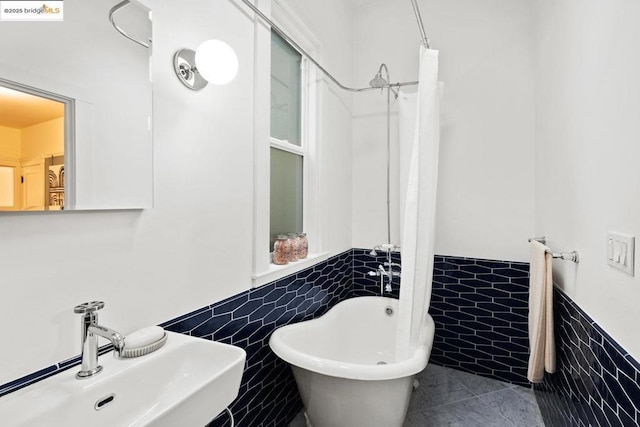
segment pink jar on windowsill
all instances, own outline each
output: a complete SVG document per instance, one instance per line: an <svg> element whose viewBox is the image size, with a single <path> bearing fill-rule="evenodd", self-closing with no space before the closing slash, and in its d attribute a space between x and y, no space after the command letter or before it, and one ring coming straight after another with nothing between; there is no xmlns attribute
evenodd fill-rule
<svg viewBox="0 0 640 427"><path fill-rule="evenodd" d="M287 235L282 234L277 236L277 240L274 244L273 256L272 260L273 264L280 265L285 265L288 263L291 256L291 245L288 239Z"/></svg>
<svg viewBox="0 0 640 427"><path fill-rule="evenodd" d="M288 261L290 262L294 262L298 260L299 256L299 245L298 234L294 233L289 233L287 234L288 238L288 241L290 245L290 255Z"/></svg>
<svg viewBox="0 0 640 427"><path fill-rule="evenodd" d="M297 238L298 246L298 254L297 258L299 259L303 259L307 258L308 254L308 240L306 236L306 233L300 233Z"/></svg>

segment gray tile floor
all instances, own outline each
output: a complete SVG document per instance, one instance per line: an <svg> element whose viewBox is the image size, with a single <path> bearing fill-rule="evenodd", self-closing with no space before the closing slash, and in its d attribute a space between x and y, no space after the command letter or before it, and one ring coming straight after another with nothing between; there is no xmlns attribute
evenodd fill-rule
<svg viewBox="0 0 640 427"><path fill-rule="evenodd" d="M425 370L416 376L421 386L413 393L404 427L545 427L532 391L526 388L435 365L429 364ZM301 412L288 427L306 427L304 416Z"/></svg>

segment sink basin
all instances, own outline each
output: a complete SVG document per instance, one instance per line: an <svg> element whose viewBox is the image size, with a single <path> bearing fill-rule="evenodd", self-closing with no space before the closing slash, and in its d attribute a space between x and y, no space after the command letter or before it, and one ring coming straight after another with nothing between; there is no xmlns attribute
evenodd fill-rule
<svg viewBox="0 0 640 427"><path fill-rule="evenodd" d="M100 357L99 362L105 369L95 377L79 380L74 377L80 366L75 367L15 392L0 399L0 423L4 426L106 426L203 427L220 413L237 397L246 357L245 351L237 347L175 333L169 332L166 345L152 354L130 359L115 359L110 352Z"/></svg>

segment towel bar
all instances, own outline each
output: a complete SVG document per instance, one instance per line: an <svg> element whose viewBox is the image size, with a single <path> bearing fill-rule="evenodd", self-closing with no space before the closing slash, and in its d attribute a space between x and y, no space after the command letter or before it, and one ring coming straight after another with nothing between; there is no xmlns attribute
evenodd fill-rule
<svg viewBox="0 0 640 427"><path fill-rule="evenodd" d="M559 253L551 252L552 258L557 259L567 260L572 262L579 263L579 255L577 251L573 251L566 253L568 252ZM543 244L546 244L546 236L539 237L533 237L528 239L528 242L537 241Z"/></svg>
<svg viewBox="0 0 640 427"><path fill-rule="evenodd" d="M579 263L579 255L577 251L571 251L573 252L565 253L552 253L552 258L557 259L568 260L577 263Z"/></svg>

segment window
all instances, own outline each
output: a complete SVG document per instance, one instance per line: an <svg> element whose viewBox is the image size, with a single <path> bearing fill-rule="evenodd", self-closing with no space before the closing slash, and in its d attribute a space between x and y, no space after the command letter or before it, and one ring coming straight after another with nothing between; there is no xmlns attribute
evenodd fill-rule
<svg viewBox="0 0 640 427"><path fill-rule="evenodd" d="M331 253L323 251L322 232L319 203L320 176L319 157L320 99L318 71L288 42L267 28L259 26L256 35L257 44L256 55L254 134L254 204L253 263L252 286L260 286L304 268L329 257ZM312 55L317 54L318 44L313 34L298 17L278 1L273 1L271 11L273 20L306 51ZM309 255L307 259L285 265L274 265L271 261L274 238L280 233L306 232L309 240Z"/></svg>
<svg viewBox="0 0 640 427"><path fill-rule="evenodd" d="M303 174L305 150L306 145L303 136L303 91L304 77L303 68L304 62L301 54L274 32L271 32L271 55L270 132L271 139L270 162L270 251L278 234L299 233L303 231Z"/></svg>

